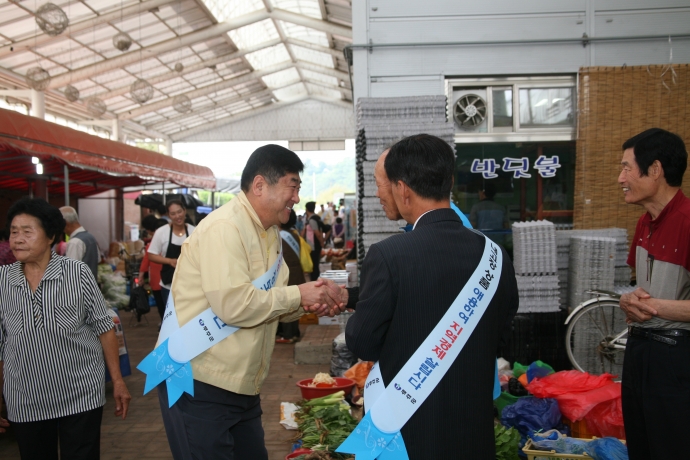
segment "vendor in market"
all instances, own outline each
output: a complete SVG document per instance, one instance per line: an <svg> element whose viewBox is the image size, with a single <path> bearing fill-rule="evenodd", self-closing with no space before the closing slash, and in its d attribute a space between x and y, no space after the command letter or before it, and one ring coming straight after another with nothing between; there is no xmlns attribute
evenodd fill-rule
<svg viewBox="0 0 690 460"><path fill-rule="evenodd" d="M150 261L148 250L151 244L151 239L150 237L145 248L145 253L140 265L139 274L139 286L145 286L144 274L147 274L150 288L154 297L159 315L162 320L166 306L162 296L161 275L162 265ZM142 225L148 235L154 235L157 230L169 224L163 219L157 219L154 215L149 215L143 220Z"/></svg>
<svg viewBox="0 0 690 460"><path fill-rule="evenodd" d="M685 438L690 427L688 416L690 409L690 201L681 190L682 180L687 168L687 151L683 140L677 135L658 128L652 128L633 137L624 143L618 184L622 189L625 202L642 206L646 212L639 218L628 257L628 264L636 269L637 290L621 297L620 306L630 327L625 351L621 391L623 415L630 460L687 458L688 448Z"/></svg>
<svg viewBox="0 0 690 460"><path fill-rule="evenodd" d="M173 277L181 251L182 244L194 230L194 226L185 222L186 216L186 207L182 201L178 200L169 200L166 204L166 208L170 219L170 223L157 229L155 232L147 251L150 262L156 263L162 265L160 273L160 278L161 294L163 305L167 305L167 300L171 289L171 285Z"/></svg>
<svg viewBox="0 0 690 460"><path fill-rule="evenodd" d="M10 225L10 246L18 262L0 267L0 400L6 397L9 423L0 417L0 434L11 424L17 440L22 459L58 459L58 445L62 459L94 459L100 456L100 429L105 396L105 366L112 377L116 416L126 417L131 398L120 372L118 346L113 322L107 311L107 305L88 266L82 262L61 256L51 251L51 246L65 228L65 221L59 210L41 199L23 199L12 206L7 214Z"/></svg>

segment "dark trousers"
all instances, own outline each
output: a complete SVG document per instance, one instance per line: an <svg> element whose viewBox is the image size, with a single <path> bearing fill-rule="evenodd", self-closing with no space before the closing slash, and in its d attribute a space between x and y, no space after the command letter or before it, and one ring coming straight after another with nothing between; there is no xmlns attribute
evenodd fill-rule
<svg viewBox="0 0 690 460"><path fill-rule="evenodd" d="M310 276L310 281L316 281L320 275L320 265L319 267L321 256L321 249L317 250L312 250L310 254L311 254L311 258L313 263L313 270Z"/></svg>
<svg viewBox="0 0 690 460"><path fill-rule="evenodd" d="M299 324L299 320L285 323L278 323L278 328L276 334L281 337L287 339L299 338L300 336Z"/></svg>
<svg viewBox="0 0 690 460"><path fill-rule="evenodd" d="M166 304L163 300L162 291L160 290L152 290L152 293L154 297L156 304L158 312L161 318L162 319L164 315Z"/></svg>
<svg viewBox="0 0 690 460"><path fill-rule="evenodd" d="M264 441L264 432L261 422L260 395L242 395L228 391L194 380L194 398L186 393L169 409L166 385L164 381L157 389L165 428L174 460L269 460Z"/></svg>
<svg viewBox="0 0 690 460"><path fill-rule="evenodd" d="M628 450L630 460L659 460L689 458L687 437L690 430L690 337L672 337L678 344L670 345L649 339L629 337L626 345L622 381L622 406Z"/></svg>
<svg viewBox="0 0 690 460"><path fill-rule="evenodd" d="M160 293L161 291L161 296L163 303L164 306L163 307L164 311L167 304L168 298L170 294L170 290L162 287Z"/></svg>
<svg viewBox="0 0 690 460"><path fill-rule="evenodd" d="M64 460L98 460L100 456L100 435L103 407L59 418L33 422L11 422L18 444L21 460L58 460L58 442L59 444L60 458Z"/></svg>

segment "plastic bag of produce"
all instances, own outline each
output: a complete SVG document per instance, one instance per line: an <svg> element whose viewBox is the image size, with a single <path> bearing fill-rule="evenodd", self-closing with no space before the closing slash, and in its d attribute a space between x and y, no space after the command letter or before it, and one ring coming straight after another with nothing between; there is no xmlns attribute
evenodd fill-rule
<svg viewBox="0 0 690 460"><path fill-rule="evenodd" d="M502 412L501 419L502 424L507 427L514 427L519 431L524 441L528 435L538 431L545 431L555 428L560 424L562 416L555 399L521 398L515 403L504 408Z"/></svg>
<svg viewBox="0 0 690 460"><path fill-rule="evenodd" d="M541 378L554 373L554 369L549 365L545 363L540 360L531 363L526 372L528 382L530 382L536 377Z"/></svg>
<svg viewBox="0 0 690 460"><path fill-rule="evenodd" d="M629 460L627 448L622 442L615 438L611 437L604 437L606 438L595 439L590 442L587 442L586 453L596 460Z"/></svg>
<svg viewBox="0 0 690 460"><path fill-rule="evenodd" d="M366 379L374 363L369 361L361 361L354 365L344 373L343 377L349 378L355 381L358 389L362 391L366 382Z"/></svg>
<svg viewBox="0 0 690 460"><path fill-rule="evenodd" d="M612 437L620 439L626 439L622 411L622 401L620 395L615 398L601 403L592 408L584 418L589 432L598 437ZM620 388L620 384L615 386Z"/></svg>
<svg viewBox="0 0 690 460"><path fill-rule="evenodd" d="M555 398L563 415L572 421L580 421L592 409L598 404L620 397L620 385L614 383L612 374L604 374L597 376L577 371L561 371L545 377L536 379L528 384L527 390L538 398Z"/></svg>
<svg viewBox="0 0 690 460"><path fill-rule="evenodd" d="M513 377L518 378L522 375L526 373L528 366L520 364L520 363L516 361L513 366Z"/></svg>

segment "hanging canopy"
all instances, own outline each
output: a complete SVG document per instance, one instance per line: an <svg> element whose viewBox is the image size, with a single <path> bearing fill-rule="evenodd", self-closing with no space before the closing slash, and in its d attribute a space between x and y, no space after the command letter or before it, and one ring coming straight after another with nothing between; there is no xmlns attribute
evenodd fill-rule
<svg viewBox="0 0 690 460"><path fill-rule="evenodd" d="M231 178L217 178L216 181L217 186L216 191L219 192L223 192L237 194L241 191L240 177L233 177Z"/></svg>
<svg viewBox="0 0 690 460"><path fill-rule="evenodd" d="M181 186L213 190L216 186L215 177L209 168L189 163L161 154L105 139L39 119L11 111L0 109L0 184L0 188L26 190L28 181L46 178L49 194L64 193L64 164L69 167L70 195L83 196L101 192L108 189L139 185L154 182L171 182ZM31 163L31 156L38 157L43 165L44 173L40 176L36 174L36 166Z"/></svg>

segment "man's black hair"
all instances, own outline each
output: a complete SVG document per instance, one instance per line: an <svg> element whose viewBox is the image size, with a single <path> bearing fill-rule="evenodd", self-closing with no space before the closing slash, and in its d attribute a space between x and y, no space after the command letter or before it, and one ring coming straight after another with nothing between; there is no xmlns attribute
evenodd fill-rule
<svg viewBox="0 0 690 460"><path fill-rule="evenodd" d="M159 220L156 216L152 214L149 214L143 218L141 222L141 227L146 230L152 233L158 228L159 228L158 221Z"/></svg>
<svg viewBox="0 0 690 460"><path fill-rule="evenodd" d="M248 192L254 179L258 175L264 177L269 185L274 185L284 176L289 173L299 174L303 171L304 165L298 156L290 150L278 145L272 144L268 144L257 149L252 153L247 162L241 176L241 188L245 193Z"/></svg>
<svg viewBox="0 0 690 460"><path fill-rule="evenodd" d="M682 185L683 176L687 167L687 152L684 142L678 135L659 128L651 128L627 140L622 147L624 151L633 147L634 156L642 176L647 176L649 168L656 159L661 163L666 181L669 186L678 187Z"/></svg>
<svg viewBox="0 0 690 460"><path fill-rule="evenodd" d="M305 210L311 213L314 213L316 204L315 202L311 201L312 202L307 202L305 205Z"/></svg>
<svg viewBox="0 0 690 460"><path fill-rule="evenodd" d="M391 147L384 163L386 174L391 183L404 182L420 197L441 201L449 198L453 184L455 165L455 158L453 150L448 143L438 137L426 134L419 134L402 139Z"/></svg>
<svg viewBox="0 0 690 460"><path fill-rule="evenodd" d="M8 211L7 218L8 225L10 225L15 216L25 214L37 218L47 237L53 240L51 244L56 242L65 229L66 222L59 209L53 206L41 198L24 198L13 204Z"/></svg>

